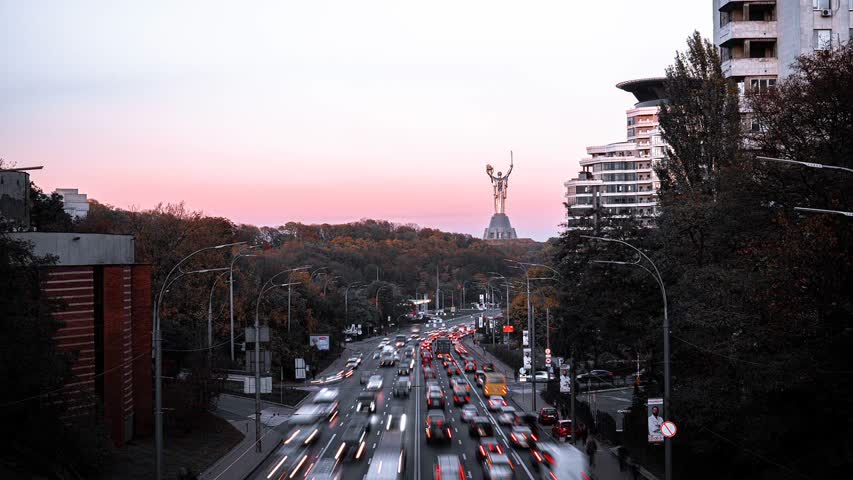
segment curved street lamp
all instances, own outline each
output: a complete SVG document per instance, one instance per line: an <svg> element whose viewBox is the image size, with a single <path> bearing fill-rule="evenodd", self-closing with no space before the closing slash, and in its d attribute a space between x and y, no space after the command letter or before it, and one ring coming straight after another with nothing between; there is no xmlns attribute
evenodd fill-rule
<svg viewBox="0 0 853 480"><path fill-rule="evenodd" d="M176 263L167 274L159 292L155 303L153 344L155 361L155 476L156 480L162 480L163 468L163 461L162 457L163 445L162 397L162 338L160 308L167 285L171 285L170 279L177 270L183 275L191 272L185 272L180 268L187 260L204 251L217 250L247 243L242 241L201 248L189 254ZM192 273L201 273L212 271L210 268Z"/></svg>
<svg viewBox="0 0 853 480"><path fill-rule="evenodd" d="M617 243L629 247L637 253L639 258L634 262L592 260L596 263L635 266L644 270L652 276L660 288L663 302L663 311L664 315L663 324L664 366L664 421L670 420L670 383L671 379L670 364L670 328L668 316L668 306L665 285L656 264L642 251L630 243L620 240L594 236L582 235L580 237L599 241ZM672 444L670 438L665 438L665 480L671 479ZM652 267L653 271L640 263L645 259Z"/></svg>

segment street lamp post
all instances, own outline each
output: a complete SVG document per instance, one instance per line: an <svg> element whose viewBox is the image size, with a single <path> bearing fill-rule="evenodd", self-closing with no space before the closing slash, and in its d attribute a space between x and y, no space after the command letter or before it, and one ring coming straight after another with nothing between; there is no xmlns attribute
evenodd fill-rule
<svg viewBox="0 0 853 480"><path fill-rule="evenodd" d="M295 283L290 283L290 276L294 271L305 270L311 267L307 265L288 270L289 273L288 278L288 302L287 315L288 319L287 324L287 330L289 335L291 328L291 308L292 286ZM320 268L325 268L324 266Z"/></svg>
<svg viewBox="0 0 853 480"><path fill-rule="evenodd" d="M212 304L213 295L216 285L220 279L228 272L221 272L215 279L211 287L209 296L208 315L208 323L207 327L208 339L208 368L212 368L212 336L212 325L213 321ZM230 267L228 270L230 271Z"/></svg>
<svg viewBox="0 0 853 480"><path fill-rule="evenodd" d="M529 347L531 351L532 395L532 403L533 411L536 412L536 398L537 394L536 387L535 360L536 356L535 347L535 321L532 315L530 296L530 280L554 280L554 277L529 277L529 271L530 267L543 267L548 269L559 275L556 269L544 264L519 262L508 260L519 265L518 269L523 266L526 281L527 309L529 337Z"/></svg>
<svg viewBox="0 0 853 480"><path fill-rule="evenodd" d="M345 289L345 325L348 321L348 292L351 287L358 286L360 285L360 282L351 282Z"/></svg>
<svg viewBox="0 0 853 480"><path fill-rule="evenodd" d="M234 304L233 300L234 294L234 289L233 268L236 260L242 257L257 257L257 255L251 254L238 253L231 261L229 267L229 299L230 321L230 351L231 361L234 362L235 358L235 340L234 317ZM257 246L250 246L246 250L257 248Z"/></svg>
<svg viewBox="0 0 853 480"><path fill-rule="evenodd" d="M273 280L277 277L282 274L291 272L293 270L286 270L273 275L260 289L256 303L256 309L254 323L255 339L255 430L256 441L255 448L256 452L261 452L260 413L261 409L260 396L261 387L260 380L260 372L261 368L260 359L260 342L261 334L259 326L259 308L262 296L266 292L275 288L293 285L289 283L274 284Z"/></svg>
<svg viewBox="0 0 853 480"><path fill-rule="evenodd" d="M646 254L636 247L625 241L614 239L593 236L581 235L581 237L600 241L618 243L633 249L639 256L636 262L600 261L594 263L599 263L636 266L642 268L654 278L660 288L663 302L663 335L664 357L664 420L668 421L670 417L671 368L670 363L670 326L668 316L668 305L665 287L662 277L656 265ZM672 444L670 438L664 438L665 446L665 480L672 480ZM640 263L644 258L652 267L654 272Z"/></svg>
<svg viewBox="0 0 853 480"><path fill-rule="evenodd" d="M234 242L231 243L201 248L187 255L174 265L165 278L157 297L155 305L153 347L154 347L155 367L155 474L156 480L162 480L163 468L162 458L163 444L162 400L162 336L160 310L166 287L171 284L170 278L178 270L182 275L190 272L182 272L179 267L193 256L204 251L222 249L227 247L245 244L247 242ZM204 269L192 273L203 273L213 271L210 269Z"/></svg>

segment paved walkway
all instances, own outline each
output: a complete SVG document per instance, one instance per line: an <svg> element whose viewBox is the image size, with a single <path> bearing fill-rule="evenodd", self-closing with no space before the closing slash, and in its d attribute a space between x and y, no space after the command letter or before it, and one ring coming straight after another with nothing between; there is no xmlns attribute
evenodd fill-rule
<svg viewBox="0 0 853 480"><path fill-rule="evenodd" d="M545 386L537 383L536 402L536 410L533 409L532 383L514 381L513 369L496 357L478 345L474 345L471 339L466 337L465 343L466 347L485 360L494 364L497 370L505 373L510 393L510 400L521 410L535 412L544 407L550 407L554 406L543 400L541 393ZM600 480L634 480L629 468L623 472L619 470L618 458L614 447L596 438L599 448L594 460L595 464L591 469L595 479ZM638 479L657 480L655 476L641 468ZM550 430L546 430L546 434L550 435ZM577 445L583 452L583 446Z"/></svg>

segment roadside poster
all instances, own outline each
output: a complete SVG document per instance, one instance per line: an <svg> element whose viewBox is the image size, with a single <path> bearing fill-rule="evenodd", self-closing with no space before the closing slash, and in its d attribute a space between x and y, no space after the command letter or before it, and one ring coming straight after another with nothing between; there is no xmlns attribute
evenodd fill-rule
<svg viewBox="0 0 853 480"><path fill-rule="evenodd" d="M570 370L569 365L561 365L559 370L560 376L560 393L570 393L572 384L571 379L571 374Z"/></svg>
<svg viewBox="0 0 853 480"><path fill-rule="evenodd" d="M528 330L523 330L522 345L525 347L529 346L529 334Z"/></svg>
<svg viewBox="0 0 853 480"><path fill-rule="evenodd" d="M329 350L330 346L330 339L329 335L313 335L309 337L309 345L315 347L319 350Z"/></svg>
<svg viewBox="0 0 853 480"><path fill-rule="evenodd" d="M532 369L532 348L523 348L523 368L528 371Z"/></svg>
<svg viewBox="0 0 853 480"><path fill-rule="evenodd" d="M663 413L663 398L649 398L647 404L648 422L648 443L660 443L664 441L664 436L661 431L661 427L664 422Z"/></svg>

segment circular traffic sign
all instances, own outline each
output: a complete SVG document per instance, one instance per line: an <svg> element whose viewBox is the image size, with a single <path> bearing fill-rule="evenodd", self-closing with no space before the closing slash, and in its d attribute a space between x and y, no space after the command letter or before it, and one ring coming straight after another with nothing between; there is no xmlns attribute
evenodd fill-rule
<svg viewBox="0 0 853 480"><path fill-rule="evenodd" d="M661 433L664 437L671 438L676 434L677 430L676 426L673 422L669 421L664 421L661 425L660 429Z"/></svg>
<svg viewBox="0 0 853 480"><path fill-rule="evenodd" d="M550 348L546 348L545 350L545 354L548 355L552 354L551 353L551 349Z"/></svg>

